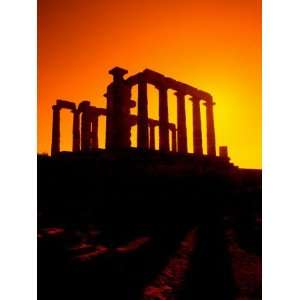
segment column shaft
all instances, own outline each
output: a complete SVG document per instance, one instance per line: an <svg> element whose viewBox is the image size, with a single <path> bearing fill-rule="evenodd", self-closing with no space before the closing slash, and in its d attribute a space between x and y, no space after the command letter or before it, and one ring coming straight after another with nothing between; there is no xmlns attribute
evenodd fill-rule
<svg viewBox="0 0 300 300"><path fill-rule="evenodd" d="M155 150L155 126L151 125L149 125L150 131L150 148L151 150Z"/></svg>
<svg viewBox="0 0 300 300"><path fill-rule="evenodd" d="M214 124L213 109L213 102L207 102L206 105L206 112L207 130L207 154L209 155L216 156L215 134Z"/></svg>
<svg viewBox="0 0 300 300"><path fill-rule="evenodd" d="M176 92L177 98L177 116L178 136L178 152L183 153L187 153L187 134L186 121L185 102L184 94Z"/></svg>
<svg viewBox="0 0 300 300"><path fill-rule="evenodd" d="M194 149L194 153L198 155L203 155L202 140L201 118L200 109L200 99L198 99L192 98L193 108L193 135Z"/></svg>
<svg viewBox="0 0 300 300"><path fill-rule="evenodd" d="M79 119L79 113L76 109L74 112L73 110L73 141L72 148L73 152L77 152L80 151L80 136Z"/></svg>
<svg viewBox="0 0 300 300"><path fill-rule="evenodd" d="M148 147L148 108L147 89L147 85L146 81L142 80L138 85L138 108L137 129L137 147L143 149L147 149Z"/></svg>
<svg viewBox="0 0 300 300"><path fill-rule="evenodd" d="M113 76L113 82L107 87L107 91L106 95L107 99L107 111L106 144L106 149L115 150L127 149L130 148L131 142L130 135L131 135L130 112L130 108L132 107L131 94L131 87L123 77L127 72L127 70L117 67L116 67L108 72Z"/></svg>
<svg viewBox="0 0 300 300"><path fill-rule="evenodd" d="M175 148L177 148L176 145L177 147L176 142L176 131L175 127L171 129L172 135L172 152L176 152L177 149Z"/></svg>
<svg viewBox="0 0 300 300"><path fill-rule="evenodd" d="M52 135L51 154L52 156L60 152L60 109L56 106L55 105L52 107L53 111L52 128Z"/></svg>
<svg viewBox="0 0 300 300"><path fill-rule="evenodd" d="M81 121L81 150L84 151L88 151L90 148L90 124L89 119L88 112L89 111L85 110L82 112Z"/></svg>
<svg viewBox="0 0 300 300"><path fill-rule="evenodd" d="M167 88L160 86L159 87L159 123L160 121L159 128L159 147L161 151L169 152L169 142L168 121L168 107L167 92Z"/></svg>
<svg viewBox="0 0 300 300"><path fill-rule="evenodd" d="M94 117L93 115L92 124L91 140L91 144L93 150L98 149L98 117L96 114Z"/></svg>

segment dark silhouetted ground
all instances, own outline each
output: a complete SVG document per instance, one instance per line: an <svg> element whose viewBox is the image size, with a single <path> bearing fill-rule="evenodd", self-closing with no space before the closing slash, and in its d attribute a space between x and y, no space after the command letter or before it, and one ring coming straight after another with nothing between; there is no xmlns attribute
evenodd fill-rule
<svg viewBox="0 0 300 300"><path fill-rule="evenodd" d="M54 159L44 156L38 156L38 299L126 299L160 300L227 299L261 299L261 172L254 170L240 170L224 160L205 157L197 160L191 156L167 155L134 151L110 154L100 151L88 154L73 154L63 153Z"/></svg>

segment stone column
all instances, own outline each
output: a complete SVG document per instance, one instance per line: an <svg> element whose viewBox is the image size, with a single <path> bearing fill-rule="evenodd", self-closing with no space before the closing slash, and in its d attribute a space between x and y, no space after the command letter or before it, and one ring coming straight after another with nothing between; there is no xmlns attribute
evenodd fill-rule
<svg viewBox="0 0 300 300"><path fill-rule="evenodd" d="M52 127L52 135L51 154L52 156L60 152L60 109L57 105L53 105L52 108L53 112Z"/></svg>
<svg viewBox="0 0 300 300"><path fill-rule="evenodd" d="M126 81L123 77L128 71L118 67L116 67L108 72L113 76L113 82L108 86L106 95L107 99L107 104L106 133L106 149L115 150L127 149L131 146L130 135L130 131L131 127L130 120L130 108L133 107L133 103L130 98L131 96L131 87Z"/></svg>
<svg viewBox="0 0 300 300"><path fill-rule="evenodd" d="M142 78L140 82L138 84L138 107L137 128L137 147L143 149L148 149L148 109L147 88L147 82Z"/></svg>
<svg viewBox="0 0 300 300"><path fill-rule="evenodd" d="M82 111L81 120L81 150L84 151L88 151L90 148L90 131L91 131L89 119L89 114L87 109L85 109Z"/></svg>
<svg viewBox="0 0 300 300"><path fill-rule="evenodd" d="M160 151L168 152L169 150L169 141L168 122L168 109L167 92L167 88L162 85L161 85L157 87L159 90L159 142L159 147Z"/></svg>
<svg viewBox="0 0 300 300"><path fill-rule="evenodd" d="M153 124L149 124L150 132L150 148L151 150L155 150L155 125Z"/></svg>
<svg viewBox="0 0 300 300"><path fill-rule="evenodd" d="M92 118L91 125L92 125L91 136L91 148L95 150L98 149L98 115L96 114L94 114Z"/></svg>
<svg viewBox="0 0 300 300"><path fill-rule="evenodd" d="M72 148L73 152L77 152L80 151L80 136L79 119L79 114L78 110L74 110L73 113L73 143Z"/></svg>
<svg viewBox="0 0 300 300"><path fill-rule="evenodd" d="M107 112L105 120L106 124L105 140L105 148L106 150L112 147L112 118L111 114L112 110L112 102L108 94L108 90L104 95L104 96L106 99L106 110Z"/></svg>
<svg viewBox="0 0 300 300"><path fill-rule="evenodd" d="M205 104L206 108L206 112L207 130L207 154L212 156L216 156L215 134L214 123L213 110L213 106L214 104L211 98L211 101L207 101Z"/></svg>
<svg viewBox="0 0 300 300"><path fill-rule="evenodd" d="M193 107L193 136L194 150L194 154L199 155L203 155L202 138L201 120L200 107L200 98L193 97L189 99L193 100L192 101Z"/></svg>
<svg viewBox="0 0 300 300"><path fill-rule="evenodd" d="M183 153L187 153L187 134L186 121L185 102L185 98L184 94L180 92L176 92L175 94L177 97L177 119L178 133L177 131L178 137L177 139L178 143L178 152Z"/></svg>
<svg viewBox="0 0 300 300"><path fill-rule="evenodd" d="M177 147L176 142L176 130L175 126L172 126L171 128L172 138L172 142L171 140L172 144L172 152L176 152L177 148L176 150Z"/></svg>

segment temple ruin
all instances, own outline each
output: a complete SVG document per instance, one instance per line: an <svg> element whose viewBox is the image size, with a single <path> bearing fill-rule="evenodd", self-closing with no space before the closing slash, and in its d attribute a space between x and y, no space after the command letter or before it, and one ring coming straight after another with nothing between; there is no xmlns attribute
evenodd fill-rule
<svg viewBox="0 0 300 300"><path fill-rule="evenodd" d="M107 151L127 149L131 147L130 133L133 126L137 125L137 148L144 150L155 150L155 126L159 129L159 152L177 152L183 154L187 153L187 130L185 104L187 100L192 101L192 116L194 155L199 156L204 155L202 146L203 136L200 111L202 102L206 109L206 130L207 156L216 157L216 147L213 108L214 103L212 96L208 93L148 69L129 77L125 80L124 76L128 71L119 67L115 67L108 72L114 77L112 83L108 86L105 95L107 102L106 109L93 106L89 101L82 101L77 108L75 103L59 99L53 107L52 140L51 153L52 157L60 152L60 109L69 109L73 114L73 137L72 148L73 152L98 150L98 120L100 116L106 116L106 132L105 147ZM159 99L159 117L157 121L148 117L148 102L147 84L153 85L158 91ZM177 126L169 121L168 97L167 93L169 89L174 91L177 99ZM130 98L133 86L138 87L138 96L136 102ZM129 110L137 104L137 115L131 115ZM223 146L221 151L223 157L227 155L227 148ZM170 145L170 135L171 137L171 148Z"/></svg>

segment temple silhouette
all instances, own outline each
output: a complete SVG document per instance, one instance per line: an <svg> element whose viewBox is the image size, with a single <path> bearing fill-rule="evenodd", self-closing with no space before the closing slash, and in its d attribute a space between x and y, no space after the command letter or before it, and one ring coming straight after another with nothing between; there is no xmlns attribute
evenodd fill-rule
<svg viewBox="0 0 300 300"><path fill-rule="evenodd" d="M231 163L226 146L221 146L217 156L213 108L214 102L211 94L148 69L126 78L127 70L116 67L109 71L113 78L105 94L107 101L106 109L95 107L88 101L83 101L77 106L73 101L57 100L53 107L51 156L38 155L38 223L40 235L38 253L39 282L38 288L39 299L92 299L96 298L137 300L170 299L186 300L201 299L236 299L248 290L249 294L259 299L261 292L259 283L245 285L236 269L235 256L228 232L234 232L234 242L250 257L259 257L261 253L261 170L242 169ZM63 108L73 112L72 151L60 151L60 112ZM151 287L151 282L162 282L160 275L167 266L171 257L180 255L190 262L183 275L174 261L174 271L167 269L166 273L175 272L173 280L170 275L162 287ZM147 92L148 83L158 89L159 111L158 121L148 117L149 102ZM186 101L192 101L193 154L187 152L187 121L185 109ZM177 98L177 124L169 123L168 94L169 89L174 91ZM106 116L105 149L98 148L99 116ZM137 125L137 147L131 147L131 129ZM205 109L206 132L202 131L201 108ZM155 127L159 130L159 148L155 149ZM137 101L132 100L131 93L134 86L138 87ZM137 104L137 115L131 115L129 110ZM204 135L207 143L207 154L203 150ZM187 245L186 238L192 236L196 237ZM183 252L192 250L193 254L187 257ZM146 293L150 290L156 292L151 297ZM254 263L253 270L260 270ZM163 295L166 290L169 296Z"/></svg>
<svg viewBox="0 0 300 300"><path fill-rule="evenodd" d="M207 146L207 155L214 157L216 156L216 148L213 109L214 102L210 94L151 70L147 69L126 79L122 78L128 71L117 66L108 72L113 76L113 81L108 87L105 96L107 99L107 109L99 108L90 105L90 101L82 101L76 108L76 104L69 101L62 100L58 100L53 107L53 116L52 145L51 152L53 156L60 152L60 109L70 109L73 114L73 152L94 150L98 149L98 117L103 115L106 116L106 150L118 150L127 149L131 147L130 136L130 130L132 126L137 125L137 148L146 150L150 149L154 150L155 140L154 130L157 125L159 128L159 151L166 152L170 152L187 153L187 133L185 103L185 97L190 97L193 107L193 134L194 154L198 156L203 156L200 104L202 103L206 106ZM157 88L159 92L159 120L153 120L148 117L148 107L147 84L151 84ZM177 129L175 124L169 123L168 103L167 94L168 89L174 90L177 97ZM138 86L138 99L136 104L131 98L131 88L136 85ZM130 115L130 108L134 107L137 103L138 109L138 116ZM226 157L226 150L223 146L221 149L221 156ZM169 131L171 131L172 137L171 148L170 150Z"/></svg>

